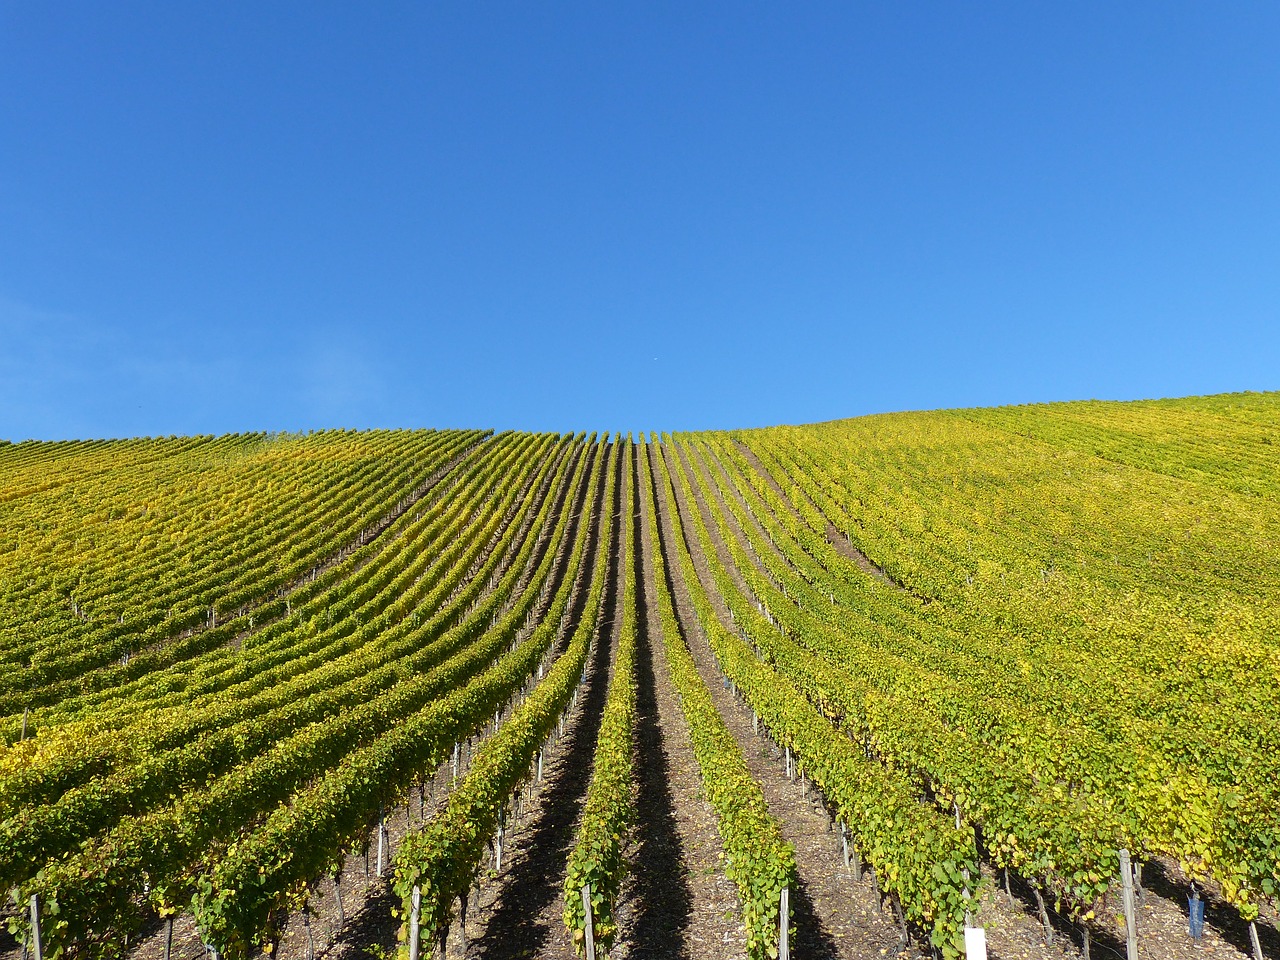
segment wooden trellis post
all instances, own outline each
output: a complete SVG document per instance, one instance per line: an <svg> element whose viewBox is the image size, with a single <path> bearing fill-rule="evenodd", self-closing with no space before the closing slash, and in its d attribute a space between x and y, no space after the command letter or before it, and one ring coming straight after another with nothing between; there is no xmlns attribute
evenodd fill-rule
<svg viewBox="0 0 1280 960"><path fill-rule="evenodd" d="M43 960L38 897L36 894L32 894L30 900L31 932L33 955L36 960Z"/></svg>
<svg viewBox="0 0 1280 960"><path fill-rule="evenodd" d="M409 960L419 960L420 940L420 908L421 896L420 887L415 884L412 890L411 911L409 921L409 942L408 946L409 952Z"/></svg>
<svg viewBox="0 0 1280 960"><path fill-rule="evenodd" d="M596 960L595 944L591 898L589 885L584 884L580 891L584 910L584 916L586 960Z"/></svg>
<svg viewBox="0 0 1280 960"><path fill-rule="evenodd" d="M1138 960L1134 888L1134 879L1129 852L1126 848L1118 851L1120 860L1122 887L1123 904L1125 916L1127 936L1127 960Z"/></svg>

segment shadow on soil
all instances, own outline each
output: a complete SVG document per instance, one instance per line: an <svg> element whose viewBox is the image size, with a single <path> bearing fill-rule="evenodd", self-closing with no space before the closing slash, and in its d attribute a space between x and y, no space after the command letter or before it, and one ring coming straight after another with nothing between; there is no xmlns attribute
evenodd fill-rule
<svg viewBox="0 0 1280 960"><path fill-rule="evenodd" d="M669 787L670 771L658 718L658 705L650 639L642 619L638 624L637 643L637 835L639 843L633 857L634 928L631 933L631 957L670 957L684 960L690 956L687 935L692 909L692 895L685 877L688 869L677 833L674 802ZM646 610L643 559L636 549L636 585L638 610ZM635 543L640 543L640 532L636 530Z"/></svg>
<svg viewBox="0 0 1280 960"><path fill-rule="evenodd" d="M590 679L585 688L580 718L567 735L551 782L544 789L537 817L518 841L523 855L514 860L503 882L502 893L482 937L477 939L468 955L485 960L509 960L513 957L535 955L544 949L552 936L563 936L562 928L552 931L543 921L543 912L562 896L561 880L592 769L597 738L607 694L612 643L609 638L617 613L618 519L615 514L613 535L608 539L613 556L602 602L601 631L593 652Z"/></svg>

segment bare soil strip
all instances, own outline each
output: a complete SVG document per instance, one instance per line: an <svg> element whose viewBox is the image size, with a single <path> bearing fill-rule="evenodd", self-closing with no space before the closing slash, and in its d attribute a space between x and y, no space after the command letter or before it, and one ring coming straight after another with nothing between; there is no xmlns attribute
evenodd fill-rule
<svg viewBox="0 0 1280 960"><path fill-rule="evenodd" d="M852 561L866 573L895 588L905 592L906 588L875 563L850 541L843 531L828 520L826 520L825 537L841 555ZM769 470L759 459L754 452L741 441L735 438L734 442L743 456L753 468L788 506L798 518L798 513L790 502L790 498Z"/></svg>
<svg viewBox="0 0 1280 960"><path fill-rule="evenodd" d="M983 902L981 923L993 925L995 936L989 945L991 957L1037 956L1044 957L1071 957L1075 952L1068 939L1059 939L1052 949L1044 945L1042 931L1036 914L1028 911L1026 904L1033 904L1032 895L1028 888L1025 892L1026 903L1019 901L1011 905L1006 898L989 897ZM736 518L728 509L723 499L724 493L711 474L716 467L697 451L686 451L692 455L681 459L701 471L707 480L718 507L730 530L743 548L747 550L747 538ZM728 559L718 532L712 525L708 516L708 526L724 562ZM706 505L699 490L695 495L705 516ZM735 579L742 587L741 580Z"/></svg>
<svg viewBox="0 0 1280 960"><path fill-rule="evenodd" d="M469 912L467 958L569 960L575 956L560 919L564 869L590 773L621 620L620 523L636 523L638 600L637 823L619 910L621 930L614 960L656 957L700 959L743 956L744 938L735 888L723 873L723 850L690 746L688 732L661 648L650 556L663 545L651 543L642 497L636 496L631 516L616 515L608 544L612 559L599 629L586 680L562 737L547 750L543 783L529 785L508 827L509 846L500 875L490 869ZM800 888L794 892L793 956L816 960L894 956L900 946L897 925L876 898L869 874L859 883L841 865L840 840L823 801L807 783L787 780L776 744L752 732L750 710L728 690L694 616L683 579L668 573L681 630L708 688L797 855ZM443 808L453 783L452 764L446 763L427 781L421 807L417 796L387 815L382 878L377 875L378 828L370 829L367 849L345 857L339 881L319 881L306 913L289 916L273 956L282 960L379 960L395 947L399 921L391 916L390 864L403 836ZM1197 944L1187 935L1186 880L1175 865L1159 861L1147 864L1138 911L1141 960L1247 960L1251 955L1247 926L1235 910L1209 894L1204 938ZM1079 957L1080 929L1052 913L1053 945L1046 945L1031 889L1014 876L1011 897L1004 892L1004 878L983 867L987 883L980 910L992 960ZM598 523L603 487L591 490L561 491L555 513L567 508L597 518L582 569L588 573L606 534ZM1115 927L1118 894L1093 926L1092 955L1099 960L1124 957L1123 927ZM671 469L702 470L735 537L745 538L712 474L724 464L695 450L692 456L668 459ZM207 955L188 913L173 922L172 960L199 960ZM725 626L733 625L695 537L685 537L698 574ZM160 960L165 950L165 923L154 919L129 954L135 960ZM677 484L675 508L687 523L693 509L701 510L722 560L729 559L698 488L690 505ZM567 624L555 646L560 653L580 618L589 584L583 574L575 584ZM672 537L685 535L663 491L657 491L659 525L668 554ZM1265 957L1280 957L1280 935L1270 914L1258 925ZM789 498L750 450L738 443L745 457L789 505ZM552 589L562 581L574 521L560 546ZM0 943L0 959L16 958L21 950L6 933ZM448 956L464 956L462 932L455 923ZM463 746L459 775L465 775L478 738ZM849 559L859 560L839 546L844 534L829 524L828 537ZM623 467L635 490L634 458ZM474 446L441 470L446 475Z"/></svg>
<svg viewBox="0 0 1280 960"><path fill-rule="evenodd" d="M223 624L249 615L249 623L236 633L186 658L172 658L166 653L173 645L197 635L206 633L217 627L216 621L189 628L157 640L141 648L125 660L123 667L117 662L97 666L80 675L75 681L87 692L97 693L130 683L149 670L162 670L184 659L195 659L213 649L228 647L239 648L249 635L283 619L289 612L288 599L302 587L341 562L357 549L379 538L397 520L447 480L456 481L459 466L485 447L492 437L482 436L449 459L396 502L388 513L374 520L336 551L319 561L312 569L269 592L247 601L231 611L223 611ZM52 685L46 699L32 696L29 701L33 709L75 694L67 682L61 681ZM253 613L276 599L286 599L286 611L258 620ZM348 575L361 569L375 558L371 555L355 565ZM107 669L116 669L121 675L103 679ZM388 543L404 532L402 527ZM149 657L153 662L144 666Z"/></svg>
<svg viewBox="0 0 1280 960"><path fill-rule="evenodd" d="M1138 909L1139 955L1144 960L1181 960L1207 956L1245 960L1252 956L1247 927L1236 910L1202 890L1207 901L1205 933L1198 945L1189 935L1186 903L1190 888L1175 865L1156 862L1147 866L1148 885ZM982 868L990 886L980 903L979 922L985 927L990 958L1065 958L1079 956L1083 946L1082 928L1050 910L1053 943L1048 945L1032 888L1014 876L1011 886L1012 898L1003 891L1003 872L997 873L989 863ZM1109 897L1102 916L1091 927L1091 954L1098 958L1125 957L1125 938L1120 906L1118 894ZM1280 957L1280 936L1273 925L1258 924L1265 955ZM788 497L767 470L740 441L736 441L743 454L794 512ZM845 536L828 521L828 538L845 557L851 555L839 545ZM724 513L731 529L745 540L734 516L725 509ZM720 546L718 533L712 529L713 540ZM713 485L717 498L723 494Z"/></svg>
<svg viewBox="0 0 1280 960"><path fill-rule="evenodd" d="M599 545L611 553L598 627L584 685L581 689L572 721L548 769L544 764L544 782L509 824L508 835L512 849L494 883L485 884L479 895L479 908L468 922L468 934L473 937L465 956L493 960L517 957L572 960L575 955L563 925L563 888L565 871L593 766L595 749L611 676L621 622L618 606L622 591L621 538L621 485L619 472L612 529L600 535L609 539Z"/></svg>
<svg viewBox="0 0 1280 960"><path fill-rule="evenodd" d="M349 857L342 885L346 923L335 937L333 933L338 906L332 897L315 908L326 916L331 940L319 943L318 957L336 960L377 960L395 947L400 921L390 913L398 904L390 889L390 869L383 878L359 872L369 857ZM538 605L535 621L545 610L565 578L568 555L582 516L598 517L601 490L590 491L585 481L574 491L566 483L552 517L548 517L548 529L554 525L563 509L571 509L574 516L558 546L555 569ZM386 861L389 865L410 827L417 829L444 809L453 785L452 763L446 763L436 772L426 791L427 800L417 817L418 807L412 798L404 809L404 820L388 821L389 847ZM553 654L561 655L580 618L589 586L586 574L601 543L598 521L577 578L565 626L558 635ZM281 960L304 960L309 956L305 925L296 914L285 927L285 935L273 955ZM465 777L474 754L487 737L489 731L465 742L460 753L459 777ZM456 924L453 933L454 949L461 955L463 931ZM528 573L538 564L546 548L545 542L529 560ZM377 834L376 827L369 834L370 848L376 850ZM595 453L590 453L585 471L589 473ZM468 921L474 929L474 915L469 913ZM527 582L527 574L519 579L522 585ZM546 485L541 486L539 496L545 494Z"/></svg>
<svg viewBox="0 0 1280 960"><path fill-rule="evenodd" d="M780 821L784 835L795 847L799 878L792 900L796 920L792 940L794 956L815 960L845 960L886 955L896 949L900 935L889 914L880 912L869 877L858 884L843 866L840 839L824 806L803 784L787 780L780 762L782 757L772 742L753 733L750 711L725 688L713 655L698 626L681 577L670 577L682 627L698 668L728 726L743 751L749 768L762 788L772 814ZM689 539L690 551L703 584L712 584L708 595L731 626L723 600L716 592L697 542ZM664 539L678 536L665 497L658 499ZM677 510L688 511L677 488ZM654 458L662 455L660 450L653 450Z"/></svg>
<svg viewBox="0 0 1280 960"><path fill-rule="evenodd" d="M367 837L367 856L359 851L345 858L338 886L321 881L312 897L309 921L311 938L316 957L347 959L378 957L374 951L395 946L399 921L390 914L396 903L390 892L390 866L395 853L408 830L422 825L444 807L453 783L452 763L446 763L425 781L422 807L416 797L387 816L383 878L376 875L377 826L372 827ZM547 526L553 527L563 509L572 509L575 520L571 521L557 549L556 565L536 612L540 616L565 578L568 554L582 515L599 515L599 491L589 491L584 482L574 491L567 482L559 491L557 504ZM281 940L272 955L280 960L302 960L309 955L307 925L301 915L293 915L283 924ZM191 914L186 912L175 919L171 958L175 960L193 960L206 956ZM159 960L164 956L165 925L157 919L149 925L130 954L133 960ZM588 585L586 576L579 575L564 628L557 639L555 654L562 652L582 613ZM482 736L465 742L460 753L459 776L464 776ZM595 532L583 561L586 571L599 545L599 531ZM530 569L538 564L547 547L544 542L529 560ZM545 482L537 491L540 500L549 491ZM587 511L589 497L595 502L594 514ZM343 902L339 912L338 891ZM584 470L590 472L590 460Z"/></svg>
<svg viewBox="0 0 1280 960"><path fill-rule="evenodd" d="M638 555L637 587L641 616L638 625L637 771L638 775L638 822L635 836L637 847L619 911L622 928L615 956L637 958L671 957L677 960L742 955L746 947L735 886L724 874L724 855L713 810L705 797L687 726L666 662L656 601L649 522L642 493L637 495Z"/></svg>
<svg viewBox="0 0 1280 960"><path fill-rule="evenodd" d="M489 443L491 436L483 436L458 452L397 501L388 512L365 526L347 543L331 554L323 558L309 571L280 586L272 592L250 600L231 611L219 611L225 621L249 614L274 599L286 599L301 588L340 563L358 549L379 539L395 522L446 481L455 482L460 473L456 469ZM146 649L157 650L179 639L184 639L212 628L211 624L188 629L157 642ZM261 630L288 614L283 614L256 622L227 642L232 645L239 644L251 633ZM348 575L354 574L376 559L376 555L370 555L354 565ZM403 529L387 541L392 544L403 533Z"/></svg>
<svg viewBox="0 0 1280 960"><path fill-rule="evenodd" d="M719 497L719 490L704 470L699 469L702 465L696 453L682 446L675 453L677 460L668 459L669 466L673 469L679 468L688 476L696 505L700 511L709 532L721 565L726 569L738 590L745 596L753 596L742 573L738 568L704 499L696 474L700 474L707 479L715 496ZM722 598L717 597L724 609L724 623L732 629L734 623ZM720 509L729 520L734 520L721 499L718 504ZM745 548L745 537L739 533L739 537ZM682 501L679 508L684 511L685 505ZM677 496L682 496L682 492L678 491ZM705 571L699 570L700 575ZM709 592L714 588L708 587Z"/></svg>
<svg viewBox="0 0 1280 960"><path fill-rule="evenodd" d="M738 533L741 546L746 551L759 572L774 581L765 563L757 554L733 514L729 513L725 504L723 489L729 490L736 501L745 513L754 531L776 558L786 563L786 557L764 528L749 506L741 491L733 485L730 472L715 453L707 450L700 450L695 453L695 462L699 463L716 493L716 497L726 508L724 512L734 531ZM717 481L716 476L723 478Z"/></svg>

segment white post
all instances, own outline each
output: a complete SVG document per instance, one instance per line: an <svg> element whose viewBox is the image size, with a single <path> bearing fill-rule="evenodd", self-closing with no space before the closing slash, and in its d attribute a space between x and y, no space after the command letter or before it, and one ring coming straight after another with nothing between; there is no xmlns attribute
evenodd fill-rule
<svg viewBox="0 0 1280 960"><path fill-rule="evenodd" d="M387 835L384 818L380 816L378 828L378 842L376 866L376 875L381 878L384 873L384 853Z"/></svg>
<svg viewBox="0 0 1280 960"><path fill-rule="evenodd" d="M970 875L969 871L966 867L962 869L962 874L964 882L963 895L966 904L965 919L966 928L971 924L972 917L968 907L968 902L970 899L970 891L969 887L970 879ZM962 825L961 813L957 802L953 802L955 821L957 831L961 831Z"/></svg>
<svg viewBox="0 0 1280 960"><path fill-rule="evenodd" d="M1249 931L1254 960L1263 960L1263 954L1259 936L1256 925L1256 921L1250 921L1249 926Z"/></svg>
<svg viewBox="0 0 1280 960"><path fill-rule="evenodd" d="M789 887L783 887L781 891L780 904L778 960L790 960L789 945Z"/></svg>
<svg viewBox="0 0 1280 960"><path fill-rule="evenodd" d="M592 910L590 891L589 885L584 884L581 890L581 895L584 911L585 938L586 960L596 960Z"/></svg>
<svg viewBox="0 0 1280 960"><path fill-rule="evenodd" d="M1134 901L1134 880L1129 853L1127 849L1118 850L1120 861L1122 886L1123 906L1125 915L1127 934L1127 960L1138 960L1136 921Z"/></svg>
<svg viewBox="0 0 1280 960"><path fill-rule="evenodd" d="M967 960L987 960L987 952L984 927L965 926L964 931L966 954Z"/></svg>

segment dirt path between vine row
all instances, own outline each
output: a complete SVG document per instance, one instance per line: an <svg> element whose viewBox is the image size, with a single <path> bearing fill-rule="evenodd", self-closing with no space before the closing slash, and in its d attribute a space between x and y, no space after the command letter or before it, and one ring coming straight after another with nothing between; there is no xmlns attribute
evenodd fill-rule
<svg viewBox="0 0 1280 960"><path fill-rule="evenodd" d="M794 927L792 935L793 956L807 960L849 960L890 955L899 947L899 931L889 915L880 911L869 878L855 883L852 872L843 868L840 838L825 807L803 784L787 780L780 763L781 755L770 741L753 733L750 711L725 688L713 655L693 613L691 603L670 546L663 546L672 568L671 578L678 613L691 653L720 713L733 734L786 839L795 847L799 880L793 895ZM672 544L677 533L665 494L658 499L664 544ZM703 583L712 583L698 543L690 536L690 552ZM728 624L727 609L713 587L708 593ZM683 516L689 508L684 502L676 481L676 508ZM654 458L662 456L662 450L651 451Z"/></svg>
<svg viewBox="0 0 1280 960"><path fill-rule="evenodd" d="M982 922L989 927L989 956L995 960L1002 957L1069 957L1075 953L1068 940L1060 937L1052 947L1043 944L1042 928L1037 918L1027 911L1026 904L1031 902L1031 892L1025 891L1025 901L1015 899L1012 904L1007 897L987 896L981 904ZM724 490L716 480L723 475L723 465L704 451L687 448L681 451L682 461L700 472L707 483L720 513L725 519L728 528L742 549L749 550L746 534L724 500ZM708 519L708 525L722 562L727 563L727 552L716 527ZM705 519L707 506L698 488L694 487L698 503ZM734 578L747 596L753 596L740 579Z"/></svg>
<svg viewBox="0 0 1280 960"><path fill-rule="evenodd" d="M865 573L898 590L906 592L906 588L891 577L886 571L871 560L838 527L825 517L825 537L841 555L855 563ZM798 519L799 514L786 493L772 473L743 441L735 437L733 441L739 452L748 463L765 481Z"/></svg>
<svg viewBox="0 0 1280 960"><path fill-rule="evenodd" d="M1138 906L1138 950L1141 960L1190 960L1203 957L1243 960L1253 957L1248 927L1237 912L1212 891L1200 891L1206 899L1206 927L1198 944L1189 936L1186 903L1191 887L1174 863L1156 862L1148 865L1149 881ZM982 870L990 885L981 902L979 918L986 931L990 958L1064 958L1081 955L1083 935L1080 927L1049 908L1052 943L1047 942L1032 888L1015 877L1010 886L1012 897L1003 891L1003 874L986 862ZM1098 920L1090 925L1092 955L1099 958L1125 957L1123 919L1117 891L1107 896ZM1280 957L1280 939L1274 911L1265 908L1257 928L1265 957ZM799 515L789 498L768 471L741 441L735 441L739 450L795 515ZM735 516L723 504L723 491L713 482L712 487L730 528L745 548L745 536ZM841 546L841 540L857 553L841 532L828 521L827 537L846 558L859 559ZM717 457L714 468L704 451L693 451L693 458L711 481L710 470L725 469ZM724 558L717 530L711 529L712 537Z"/></svg>
<svg viewBox="0 0 1280 960"><path fill-rule="evenodd" d="M390 913L399 904L390 891L390 870L385 878L375 878L355 894L357 913L346 912L349 919L336 940L316 955L324 960L374 960L395 948L400 921ZM584 479L575 491L566 484L552 517L548 517L548 527L554 526L563 510L569 509L575 518L590 517L597 518L575 583L564 627L559 631L553 648L553 657L563 653L582 614L589 585L589 573L601 541L598 521L603 485L592 491ZM537 606L539 616L544 611L563 582L579 520L571 520L557 549L556 565L549 587ZM436 774L430 793L431 800L413 825L416 829L445 809L454 781L451 763L444 764ZM303 960L307 956L305 929L294 916L275 955L280 960ZM466 742L460 752L459 778L466 777L472 758L491 733L489 728ZM461 956L462 931L455 923L451 948ZM407 829L393 830L389 843L393 852L397 849ZM564 742L557 740L547 749L547 759L558 756ZM526 570L531 572L540 560L543 547L532 556ZM473 933L477 916L469 909L468 932ZM583 477L590 475L592 459L600 453L590 452ZM570 722L575 721L583 709L580 697ZM521 587L530 579L526 572L518 580ZM405 809L405 827L409 827L410 809ZM483 891L476 891L476 899L483 905ZM331 919L336 911L335 905L327 913ZM502 718L510 715L513 704ZM524 695L533 687L527 684ZM344 895L349 884L344 880Z"/></svg>
<svg viewBox="0 0 1280 960"><path fill-rule="evenodd" d="M509 855L504 855L501 871L495 875L491 865L468 923L465 957L481 960L514 960L519 957L546 960L572 960L576 956L563 924L563 883L593 767L595 748L614 664L621 622L620 607L623 572L621 558L622 489L620 473L608 481L614 483L615 510L610 531L600 531L597 549L609 550L605 587L586 677L565 734L544 768L544 779L517 808L507 827ZM449 948L462 950L461 933L456 924Z"/></svg>
<svg viewBox="0 0 1280 960"><path fill-rule="evenodd" d="M282 926L282 935L273 955L278 960L300 960L308 956L308 931L316 957L349 960L377 957L376 950L394 948L399 922L390 913L396 902L390 891L390 864L406 832L419 828L446 805L453 783L453 765L448 761L425 780L422 801L416 795L387 815L384 842L384 876L377 876L378 828L373 825L367 836L367 847L346 857L337 884L325 879L314 886L308 915L291 915ZM557 496L557 503L545 526L548 533L566 508L576 516L593 516L586 501L595 494L583 480L574 490L566 478L563 487L552 494L547 485L540 483L537 494ZM175 960L198 960L207 956L190 913L181 914L174 921L171 957ZM578 520L569 524L559 545L548 588L536 607L544 611L565 577L568 556L576 533ZM164 922L153 920L130 952L131 960L159 960L163 957L166 934ZM584 602L587 580L584 576L575 586L568 618L552 649L558 654L566 646ZM461 745L458 776L465 776L475 751L486 737L483 732ZM530 558L527 570L537 566L549 545L549 538ZM588 547L584 564L590 563L598 543L598 535ZM519 578L522 586L528 583L527 573ZM584 477L590 473L590 459L584 469Z"/></svg>
<svg viewBox="0 0 1280 960"><path fill-rule="evenodd" d="M221 623L217 622L218 612L214 609L212 621L160 637L117 660L97 665L75 676L54 681L41 690L27 694L21 706L30 707L30 721L38 726L42 715L41 710L51 704L60 705L83 694L99 694L130 683L149 672L164 670L181 661L194 659L216 649L231 647L238 649L249 636L287 617L290 611L289 602L293 594L344 560L358 549L378 539L401 517L448 481L456 481L459 466L474 455L485 456L491 436L484 435L457 452L397 500L386 514L373 519L336 550L318 559L311 569L268 591L245 601L232 611L224 611ZM185 641L212 633L221 629L228 635L194 641L198 648L174 657L174 650ZM258 619L257 612L283 598L286 608ZM348 576L362 568L374 558L369 556L355 566ZM7 915L7 904L0 908L0 925ZM21 714L15 709L14 713L0 719L12 721ZM403 533L403 527L386 540L392 542ZM225 629L233 625L234 633Z"/></svg>
<svg viewBox="0 0 1280 960"><path fill-rule="evenodd" d="M637 587L641 617L638 621L637 773L638 821L634 834L637 845L619 909L621 932L615 957L646 958L670 957L676 960L743 955L745 939L735 885L724 875L722 846L713 809L705 797L688 727L670 674L658 612L648 512L637 475L637 511L632 516L638 526Z"/></svg>

